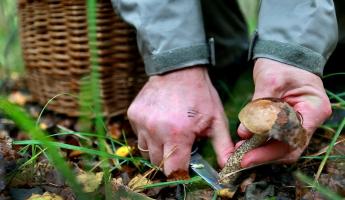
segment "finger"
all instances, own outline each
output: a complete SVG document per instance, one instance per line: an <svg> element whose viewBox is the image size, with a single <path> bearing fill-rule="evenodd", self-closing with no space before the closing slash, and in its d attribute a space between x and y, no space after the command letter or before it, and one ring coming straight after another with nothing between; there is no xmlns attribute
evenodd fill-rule
<svg viewBox="0 0 345 200"><path fill-rule="evenodd" d="M212 142L217 158L218 164L222 167L224 167L225 163L226 163L228 158L230 155L234 150L234 145L232 141L231 142L230 134L227 123L227 120L223 119L215 120L213 123L211 129L211 134L210 134Z"/></svg>
<svg viewBox="0 0 345 200"><path fill-rule="evenodd" d="M242 140L238 142L235 144L235 150L243 144L246 140Z"/></svg>
<svg viewBox="0 0 345 200"><path fill-rule="evenodd" d="M175 172L183 172L188 173L188 169L190 160L190 156L191 152L192 144L186 143L181 143L183 142L179 143L168 143L164 145L164 173L168 176Z"/></svg>
<svg viewBox="0 0 345 200"><path fill-rule="evenodd" d="M238 134L241 139L250 139L248 138L252 137L253 134L247 129L246 129L242 123L241 123L238 128L237 131Z"/></svg>
<svg viewBox="0 0 345 200"><path fill-rule="evenodd" d="M294 163L298 160L300 156L303 152L304 149L302 148L298 148L290 152L285 156L282 158L278 160L277 161L277 162L282 163L289 164Z"/></svg>
<svg viewBox="0 0 345 200"><path fill-rule="evenodd" d="M149 140L147 140L148 146L148 151L151 163L155 164L156 166L160 166L161 162L162 164L163 156L163 145L160 141L154 140L152 138Z"/></svg>
<svg viewBox="0 0 345 200"><path fill-rule="evenodd" d="M142 131L139 135L138 133L138 149L143 157L146 159L150 158L149 157L149 151L147 143L143 133Z"/></svg>
<svg viewBox="0 0 345 200"><path fill-rule="evenodd" d="M283 157L290 151L290 146L285 143L279 141L273 140L272 141L265 145L257 148L245 154L241 162L241 165L243 168L252 166L253 165L261 164L265 163L279 159Z"/></svg>

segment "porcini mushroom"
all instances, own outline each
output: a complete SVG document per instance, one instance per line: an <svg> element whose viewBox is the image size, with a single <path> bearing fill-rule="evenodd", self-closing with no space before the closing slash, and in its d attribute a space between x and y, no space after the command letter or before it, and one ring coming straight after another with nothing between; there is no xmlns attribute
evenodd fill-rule
<svg viewBox="0 0 345 200"><path fill-rule="evenodd" d="M306 135L302 125L301 119L299 116L289 104L278 98L261 98L253 101L247 104L239 113L239 120L253 135L250 139L246 140L242 145L238 147L235 151L229 158L223 170L219 173L220 177L220 183L228 186L233 189L235 188L234 183L239 175L238 171L241 169L240 163L244 155L251 150L261 145L271 138L287 143L293 148L302 147L306 141Z"/></svg>

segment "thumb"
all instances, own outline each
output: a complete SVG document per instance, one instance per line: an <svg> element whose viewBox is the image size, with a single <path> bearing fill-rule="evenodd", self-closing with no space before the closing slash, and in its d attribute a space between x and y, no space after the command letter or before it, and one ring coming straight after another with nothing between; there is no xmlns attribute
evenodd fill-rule
<svg viewBox="0 0 345 200"><path fill-rule="evenodd" d="M245 127L242 123L241 123L238 128L237 131L238 134L241 139L250 139L248 138L252 137L253 134L246 128Z"/></svg>
<svg viewBox="0 0 345 200"><path fill-rule="evenodd" d="M222 167L224 166L227 161L228 158L233 151L234 150L234 146L232 141L231 140L230 133L228 127L227 120L223 117L219 119L214 120L210 136L211 136L212 144L216 153L217 157L218 164Z"/></svg>

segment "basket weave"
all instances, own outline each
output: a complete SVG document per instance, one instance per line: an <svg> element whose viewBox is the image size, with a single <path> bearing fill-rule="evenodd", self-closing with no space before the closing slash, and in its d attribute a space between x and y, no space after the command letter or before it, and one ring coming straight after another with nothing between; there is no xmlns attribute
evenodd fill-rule
<svg viewBox="0 0 345 200"><path fill-rule="evenodd" d="M21 39L24 60L28 74L28 86L34 98L41 104L45 104L56 95L60 96L49 103L48 107L54 111L72 116L80 115L78 99L70 95L60 95L65 93L74 95L78 95L82 86L83 78L89 76L91 71L88 38L86 0L19 0L18 5L18 11L20 17ZM101 95L104 114L108 116L124 112L146 80L143 63L137 49L134 29L122 21L114 11L110 0L97 0L97 40Z"/></svg>

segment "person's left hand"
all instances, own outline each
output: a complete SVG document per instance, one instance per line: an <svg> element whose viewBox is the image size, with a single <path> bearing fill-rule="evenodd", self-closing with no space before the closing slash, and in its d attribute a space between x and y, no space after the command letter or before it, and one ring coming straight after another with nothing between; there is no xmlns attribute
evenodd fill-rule
<svg viewBox="0 0 345 200"><path fill-rule="evenodd" d="M256 99L266 97L272 97L281 98L292 106L296 111L300 113L303 119L303 126L306 130L308 139L304 148L292 149L286 144L282 142L274 140L270 140L265 144L245 154L241 163L241 167L247 167L272 161L276 161L286 163L296 162L308 144L311 137L315 130L330 116L332 112L330 102L327 96L321 79L316 75L308 71L275 61L263 58L259 58L255 64L253 74L255 86L255 90L253 100ZM250 138L252 134L245 129L243 125L240 125L238 129L238 134L242 139L246 139ZM240 146L241 141L236 144L236 146Z"/></svg>

